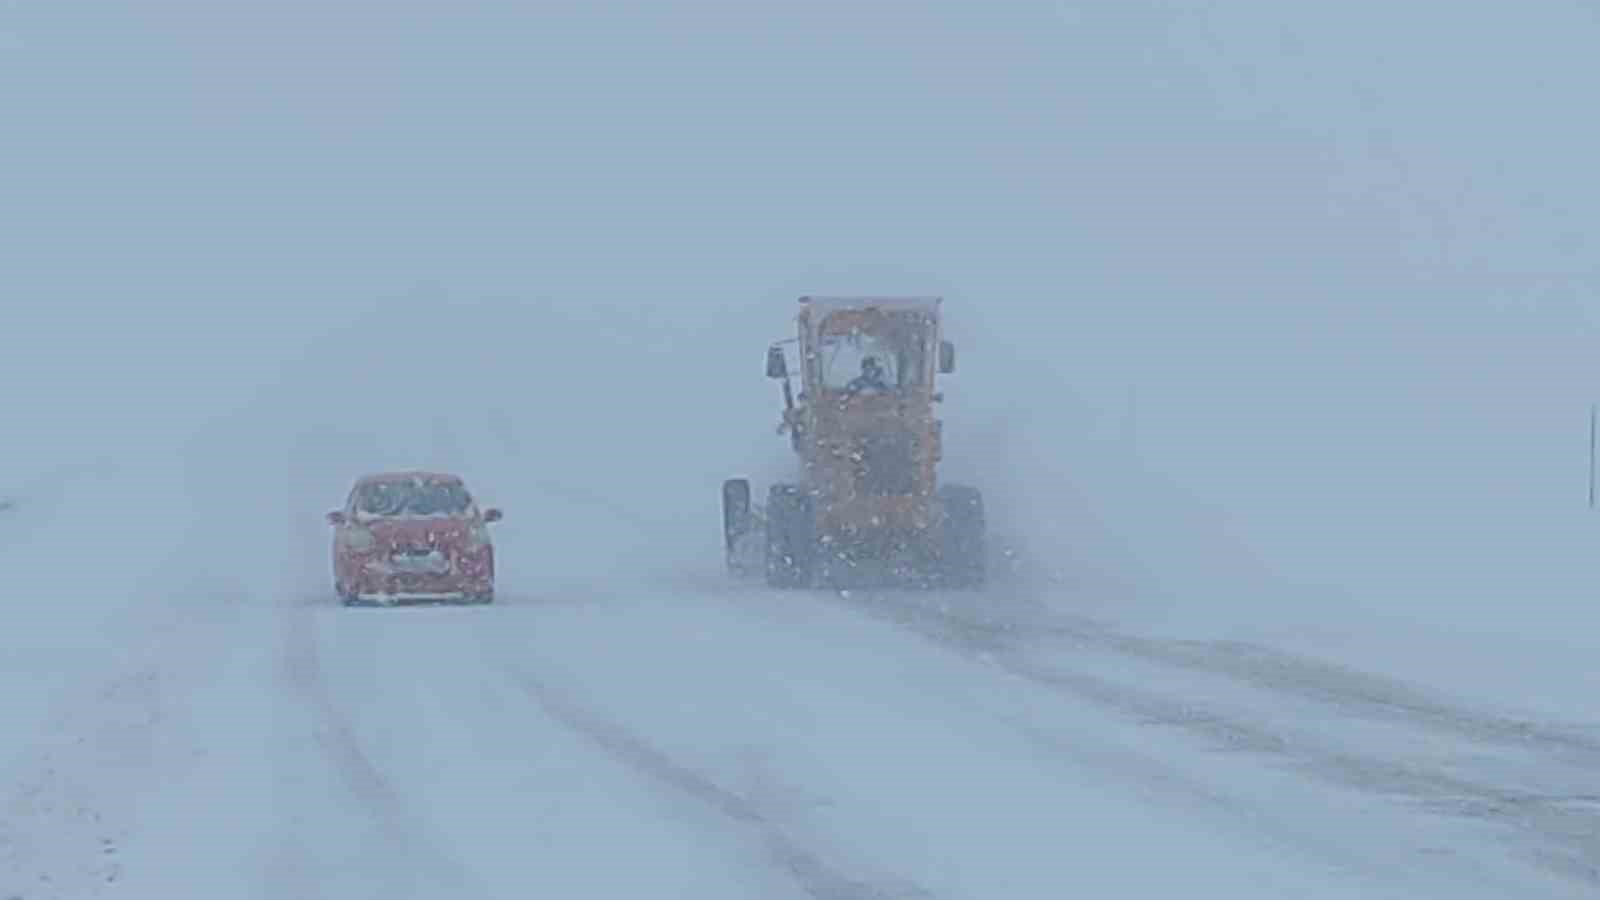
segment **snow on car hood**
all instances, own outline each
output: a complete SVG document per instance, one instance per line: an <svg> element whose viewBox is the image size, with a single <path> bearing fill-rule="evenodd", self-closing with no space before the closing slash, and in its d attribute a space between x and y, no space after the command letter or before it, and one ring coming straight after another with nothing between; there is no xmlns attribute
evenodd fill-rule
<svg viewBox="0 0 1600 900"><path fill-rule="evenodd" d="M454 545L466 542L473 526L473 520L461 517L398 516L386 517L358 518L358 522L372 533L380 548Z"/></svg>

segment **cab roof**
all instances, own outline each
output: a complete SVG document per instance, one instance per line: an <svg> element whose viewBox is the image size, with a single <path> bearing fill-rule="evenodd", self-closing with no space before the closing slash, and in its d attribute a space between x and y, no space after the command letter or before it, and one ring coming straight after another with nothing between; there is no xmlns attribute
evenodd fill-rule
<svg viewBox="0 0 1600 900"><path fill-rule="evenodd" d="M385 472L373 473L363 476L356 481L357 487L375 483L418 480L445 483L461 484L462 480L459 476L449 473L424 470L398 470Z"/></svg>

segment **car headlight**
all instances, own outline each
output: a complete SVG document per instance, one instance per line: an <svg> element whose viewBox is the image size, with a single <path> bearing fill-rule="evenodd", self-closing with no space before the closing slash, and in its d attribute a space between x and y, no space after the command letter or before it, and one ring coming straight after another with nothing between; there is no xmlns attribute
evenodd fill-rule
<svg viewBox="0 0 1600 900"><path fill-rule="evenodd" d="M352 528L341 531L341 541L346 548L357 552L364 552L372 549L376 542L373 534L370 530L363 528Z"/></svg>
<svg viewBox="0 0 1600 900"><path fill-rule="evenodd" d="M473 525L469 532L469 548L476 551L489 547L491 543L491 539L488 527L480 522Z"/></svg>

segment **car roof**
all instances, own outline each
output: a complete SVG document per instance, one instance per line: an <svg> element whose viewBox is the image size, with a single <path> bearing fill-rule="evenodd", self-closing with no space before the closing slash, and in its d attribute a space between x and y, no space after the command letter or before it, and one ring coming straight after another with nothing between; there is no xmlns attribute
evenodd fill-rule
<svg viewBox="0 0 1600 900"><path fill-rule="evenodd" d="M462 484L462 479L458 476L453 474L426 470L398 470L385 472L373 473L363 476L357 480L356 485L361 486L376 483L419 480L455 484Z"/></svg>
<svg viewBox="0 0 1600 900"><path fill-rule="evenodd" d="M871 307L894 311L913 310L934 312L942 305L942 298L935 296L825 296L807 295L799 298L800 303L820 312L863 309Z"/></svg>

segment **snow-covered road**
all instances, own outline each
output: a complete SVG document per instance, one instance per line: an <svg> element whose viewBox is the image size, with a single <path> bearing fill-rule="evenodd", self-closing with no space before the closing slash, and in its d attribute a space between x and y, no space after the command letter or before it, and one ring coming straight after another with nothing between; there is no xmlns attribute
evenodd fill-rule
<svg viewBox="0 0 1600 900"><path fill-rule="evenodd" d="M1600 115L1600 0L1467 4L974 2L638 3L0 2L0 868L0 900L645 900L655 898L1600 900ZM777 592L723 574L721 486L748 477L756 504L806 472L788 409L827 401L822 368L861 360L873 344L939 421L887 456L937 460L937 481L981 487L986 526L1017 569L979 593ZM479 608L344 609L333 600L330 518L363 474L420 469L457 473L494 522L497 603ZM905 343L862 320L836 358L796 322L803 297L940 297L936 334ZM796 377L767 378L776 347Z"/></svg>
<svg viewBox="0 0 1600 900"><path fill-rule="evenodd" d="M10 736L0 836L0 897L113 896L304 897L1056 897L1072 895L1282 897L1588 897L1600 888L1600 732L1437 699L1424 690L1267 648L1140 636L1091 620L1041 612L996 589L985 596L784 594L708 579L684 583L529 581L491 608L341 609L322 597L260 595L248 582L203 584L117 636L82 678L49 694L54 712Z"/></svg>

